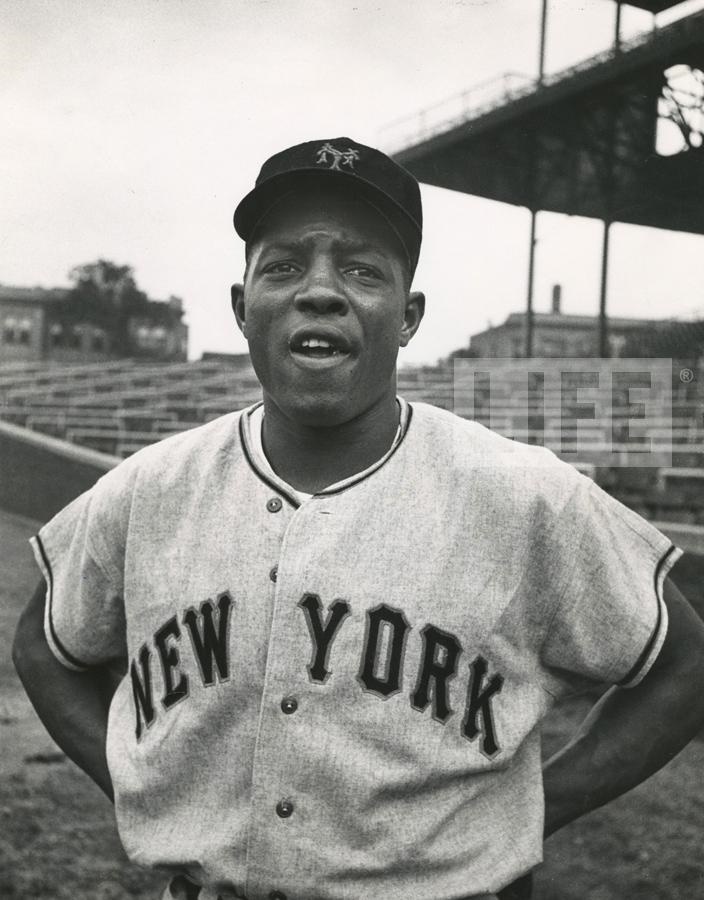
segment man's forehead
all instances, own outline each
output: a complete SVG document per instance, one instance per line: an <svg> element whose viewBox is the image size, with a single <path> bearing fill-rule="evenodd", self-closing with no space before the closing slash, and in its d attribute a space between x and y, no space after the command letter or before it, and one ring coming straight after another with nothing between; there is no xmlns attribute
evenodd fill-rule
<svg viewBox="0 0 704 900"><path fill-rule="evenodd" d="M398 236L384 214L368 200L351 192L342 190L328 191L323 190L315 192L292 191L277 201L258 223L250 246L262 245L268 248L275 246L302 246L315 240L327 238L331 243L367 250L391 251L405 259L406 254Z"/></svg>

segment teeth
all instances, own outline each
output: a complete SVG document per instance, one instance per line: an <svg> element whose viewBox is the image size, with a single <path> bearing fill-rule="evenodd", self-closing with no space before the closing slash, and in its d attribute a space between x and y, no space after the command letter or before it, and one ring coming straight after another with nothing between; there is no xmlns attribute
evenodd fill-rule
<svg viewBox="0 0 704 900"><path fill-rule="evenodd" d="M318 348L333 349L333 345L327 341L321 339L311 338L309 339L305 339L302 343L302 348Z"/></svg>

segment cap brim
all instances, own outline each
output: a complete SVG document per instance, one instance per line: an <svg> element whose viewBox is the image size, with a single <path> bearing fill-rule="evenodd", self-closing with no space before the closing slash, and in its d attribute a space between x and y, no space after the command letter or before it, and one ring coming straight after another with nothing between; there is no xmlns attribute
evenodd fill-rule
<svg viewBox="0 0 704 900"><path fill-rule="evenodd" d="M234 212L233 221L236 232L245 242L249 241L257 224L283 194L295 188L302 176L308 176L313 173L320 178L334 179L356 191L361 195L381 205L386 214L390 214L395 225L399 230L411 260L412 268L416 266L421 239L421 229L398 203L376 185L359 176L311 166L274 175L259 184L243 198Z"/></svg>

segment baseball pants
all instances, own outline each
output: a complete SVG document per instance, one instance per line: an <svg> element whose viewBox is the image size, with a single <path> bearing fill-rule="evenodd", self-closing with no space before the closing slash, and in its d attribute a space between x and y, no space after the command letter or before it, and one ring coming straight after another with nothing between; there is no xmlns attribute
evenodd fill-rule
<svg viewBox="0 0 704 900"><path fill-rule="evenodd" d="M230 900L230 898L220 897L205 891L197 885L189 880L180 876L173 879L167 887L162 896L161 900ZM465 898L465 900L501 900L496 894L480 894ZM531 895L515 895L515 900L526 900ZM507 896L505 900L514 900L514 895Z"/></svg>

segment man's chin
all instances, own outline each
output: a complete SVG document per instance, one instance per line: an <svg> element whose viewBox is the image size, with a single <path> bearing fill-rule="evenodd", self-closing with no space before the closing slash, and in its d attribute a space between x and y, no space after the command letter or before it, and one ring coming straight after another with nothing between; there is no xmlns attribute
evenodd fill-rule
<svg viewBox="0 0 704 900"><path fill-rule="evenodd" d="M349 395L326 395L309 395L292 397L285 405L279 404L289 419L301 426L313 428L327 428L338 427L355 418L357 413L352 404Z"/></svg>
<svg viewBox="0 0 704 900"><path fill-rule="evenodd" d="M307 428L338 428L359 419L376 407L383 406L386 398L395 398L395 382L390 380L384 391L371 391L367 385L358 383L353 379L338 379L330 377L326 379L316 379L316 383L303 383L299 380L279 384L277 389L264 389L267 405L275 406L292 425Z"/></svg>

